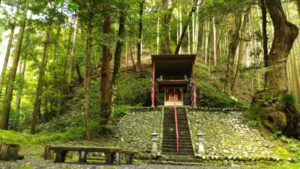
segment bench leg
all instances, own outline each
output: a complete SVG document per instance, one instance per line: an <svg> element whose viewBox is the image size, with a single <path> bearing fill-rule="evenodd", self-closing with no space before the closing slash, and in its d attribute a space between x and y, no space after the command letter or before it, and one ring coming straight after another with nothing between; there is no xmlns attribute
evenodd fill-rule
<svg viewBox="0 0 300 169"><path fill-rule="evenodd" d="M127 154L125 155L126 157L126 164L132 164L132 159L133 155L131 154Z"/></svg>
<svg viewBox="0 0 300 169"><path fill-rule="evenodd" d="M114 153L105 153L105 164L113 164L113 161Z"/></svg>
<svg viewBox="0 0 300 169"><path fill-rule="evenodd" d="M57 163L61 163L65 162L65 158L67 153L67 151L59 151L55 152L56 154L55 161L53 161Z"/></svg>
<svg viewBox="0 0 300 169"><path fill-rule="evenodd" d="M86 163L87 161L87 153L84 151L80 151L79 154L79 162L82 163Z"/></svg>
<svg viewBox="0 0 300 169"><path fill-rule="evenodd" d="M116 164L120 165L118 164L122 164L121 163L120 153L117 153L115 154Z"/></svg>
<svg viewBox="0 0 300 169"><path fill-rule="evenodd" d="M44 159L46 160L50 159L50 150L48 144L46 147L45 145L44 154Z"/></svg>

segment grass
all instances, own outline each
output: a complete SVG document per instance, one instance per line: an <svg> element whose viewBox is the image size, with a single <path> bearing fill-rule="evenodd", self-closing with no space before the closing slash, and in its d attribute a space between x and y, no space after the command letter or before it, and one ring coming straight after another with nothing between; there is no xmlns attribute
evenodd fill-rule
<svg viewBox="0 0 300 169"><path fill-rule="evenodd" d="M300 163L287 163L283 164L279 164L274 166L272 166L267 169L299 169L300 167Z"/></svg>

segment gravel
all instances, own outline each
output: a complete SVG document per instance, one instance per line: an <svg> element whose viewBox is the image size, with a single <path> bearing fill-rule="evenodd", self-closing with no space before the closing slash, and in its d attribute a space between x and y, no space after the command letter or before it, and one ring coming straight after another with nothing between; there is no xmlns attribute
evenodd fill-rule
<svg viewBox="0 0 300 169"><path fill-rule="evenodd" d="M143 164L144 165L93 165L85 164L87 165L79 164L73 164L65 163L59 164L51 162L53 161L39 160L19 160L21 161L13 162L6 162L0 161L0 169L98 169L102 168L111 169L159 169L209 169L240 169L242 168L237 168L217 167L195 166L186 166L182 165L178 166L172 165L155 165L151 164L147 165Z"/></svg>

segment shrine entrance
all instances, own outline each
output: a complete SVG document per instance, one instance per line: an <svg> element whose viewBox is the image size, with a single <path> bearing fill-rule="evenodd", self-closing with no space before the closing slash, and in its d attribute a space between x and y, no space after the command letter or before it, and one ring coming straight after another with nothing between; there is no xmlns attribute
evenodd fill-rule
<svg viewBox="0 0 300 169"><path fill-rule="evenodd" d="M197 96L195 78L195 68L194 66L196 55L152 55L152 82L151 95L152 107L159 106L184 106L191 106L195 108L197 107Z"/></svg>
<svg viewBox="0 0 300 169"><path fill-rule="evenodd" d="M166 88L165 90L164 105L174 105L174 101L176 101L176 105L183 105L183 94L182 89L170 88Z"/></svg>

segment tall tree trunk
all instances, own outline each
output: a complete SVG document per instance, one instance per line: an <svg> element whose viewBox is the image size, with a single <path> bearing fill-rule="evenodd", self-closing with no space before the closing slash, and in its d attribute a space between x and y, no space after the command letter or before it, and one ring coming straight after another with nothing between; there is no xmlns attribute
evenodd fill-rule
<svg viewBox="0 0 300 169"><path fill-rule="evenodd" d="M7 45L5 57L2 69L0 80L0 99L2 95L2 91L6 75L7 67L10 55L13 39L14 36L15 24L17 16L19 13L19 2L18 0L18 4L14 19L13 20L14 23L13 24L11 27L11 30L8 43Z"/></svg>
<svg viewBox="0 0 300 169"><path fill-rule="evenodd" d="M102 58L101 77L101 105L100 122L100 133L103 134L108 134L109 130L107 127L107 125L109 121L111 116L111 112L110 87L110 53L109 48L106 44L102 44ZM103 35L107 37L110 33L111 25L111 19L109 15L105 15L107 16L104 16L103 29Z"/></svg>
<svg viewBox="0 0 300 169"><path fill-rule="evenodd" d="M39 72L38 81L36 89L35 99L34 104L34 109L32 115L32 119L31 132L33 135L36 131L35 130L36 125L38 121L38 117L41 118L41 99L43 90L44 82L44 78L47 65L47 55L48 49L50 42L51 33L52 29L52 25L50 24L47 29L45 43L44 41L44 46L42 58L39 68Z"/></svg>
<svg viewBox="0 0 300 169"><path fill-rule="evenodd" d="M266 7L265 0L260 0L261 9L262 13L262 24L263 40L263 52L264 60L268 59L267 58L268 52L268 45L267 28L267 9ZM265 67L269 66L267 64L266 66L267 62L263 62L265 63Z"/></svg>
<svg viewBox="0 0 300 169"><path fill-rule="evenodd" d="M188 19L183 28L179 41L176 47L175 53L176 55L179 54L180 49L183 42L183 40L185 36L188 26L192 18L192 15L196 10L198 2L198 0L195 0L195 1L189 14Z"/></svg>
<svg viewBox="0 0 300 169"><path fill-rule="evenodd" d="M90 97L89 92L90 80L92 71L91 67L92 65L91 60L92 56L93 44L93 35L92 37L93 29L93 22L94 12L93 14L90 10L88 21L86 39L86 49L85 54L86 52L85 69L84 88L85 95L84 110L85 128L85 135L87 139L91 139L91 134L90 127L89 123L90 123L89 113L90 107Z"/></svg>
<svg viewBox="0 0 300 169"><path fill-rule="evenodd" d="M214 48L214 58L213 56L214 60L214 66L218 65L217 64L217 32L216 28L215 17L213 17L213 22L212 20L213 24L212 22L213 28L213 40L214 46L213 44Z"/></svg>
<svg viewBox="0 0 300 169"><path fill-rule="evenodd" d="M119 28L118 35L119 41L118 39L117 43L114 56L114 64L113 73L112 77L111 86L114 86L118 75L119 74L120 66L121 57L122 51L124 45L125 31L126 11L124 10L127 10L123 8L125 8L124 6L120 13L119 22ZM138 43L138 52L139 54L139 49L141 44Z"/></svg>
<svg viewBox="0 0 300 169"><path fill-rule="evenodd" d="M265 78L267 90L257 93L253 99L251 103L259 106L262 113L262 122L264 126L272 131L281 131L285 134L289 136L300 137L300 112L297 112L293 103L290 99L277 99L280 98L286 98L287 96L288 87L287 80L286 63L294 42L298 35L299 31L297 27L293 24L288 21L283 9L282 5L280 0L275 1L273 0L266 0L266 5L273 23L274 31L274 37L272 46L270 51L265 61L269 69L266 73ZM265 99L269 98L273 99L269 101L260 101Z"/></svg>
<svg viewBox="0 0 300 169"><path fill-rule="evenodd" d="M199 32L199 18L198 20L199 13L199 9L198 5L197 5L195 13L195 19L194 17L195 21L195 29L194 33L195 31L194 38L193 36L194 42L193 53L197 53L198 49L198 42L199 38L198 40Z"/></svg>
<svg viewBox="0 0 300 169"><path fill-rule="evenodd" d="M232 81L231 86L231 93L234 93L237 83L240 73L240 68L242 64L242 62L244 58L246 45L245 39L247 32L246 34L247 29L247 25L249 21L249 17L251 9L252 8L248 8L244 16L243 23L240 34L241 38L242 38L239 45L238 60L237 59L236 70L234 72Z"/></svg>
<svg viewBox="0 0 300 169"><path fill-rule="evenodd" d="M67 66L67 82L70 87L70 85L72 80L73 70L74 61L74 57L76 46L76 41L78 25L78 19L76 15L74 26L72 35L71 46L69 54L70 54L68 59Z"/></svg>
<svg viewBox="0 0 300 169"><path fill-rule="evenodd" d="M18 65L20 57L21 50L23 38L27 20L27 14L28 4L28 0L25 0L24 2L25 8L23 13L23 17L24 19L21 24L15 49L14 54L13 62L9 72L9 76L7 85L6 92L4 97L2 113L0 127L0 129L8 129L9 116L11 105L12 97L13 93L14 83L16 75Z"/></svg>
<svg viewBox="0 0 300 169"><path fill-rule="evenodd" d="M11 28L11 31L7 47L7 49L3 65L2 70L0 82L0 98L2 95L2 90L5 79L7 67L9 59L11 49L12 45L13 38L14 34L14 28L15 27Z"/></svg>
<svg viewBox="0 0 300 169"><path fill-rule="evenodd" d="M203 36L204 34L203 38L204 46L203 44L204 50L204 63L207 64L208 62L208 51L209 35L209 21L206 20L204 24L204 29L203 33L204 31Z"/></svg>
<svg viewBox="0 0 300 169"><path fill-rule="evenodd" d="M191 40L190 36L191 38L190 33L190 26L188 25L186 33L187 35L187 43L188 41L187 48L187 53L190 54L191 50Z"/></svg>
<svg viewBox="0 0 300 169"><path fill-rule="evenodd" d="M274 27L274 38L273 42L272 47L268 56L265 61L267 66L272 69L266 73L266 84L268 88L278 89L285 92L288 88L287 84L286 67L286 62L294 42L298 35L299 30L296 26L288 21L283 10L282 5L280 1L275 1L267 0L266 2Z"/></svg>
<svg viewBox="0 0 300 169"><path fill-rule="evenodd" d="M136 65L134 60L133 53L131 45L131 42L129 42L129 44L130 56L133 68L133 70L136 70Z"/></svg>
<svg viewBox="0 0 300 169"><path fill-rule="evenodd" d="M139 31L138 35L137 52L137 64L136 66L138 75L140 76L141 74L141 64L142 48L142 40L143 24L143 16L144 4L145 0L140 0L139 5L140 6L139 9ZM123 22L125 22L125 18L126 17L122 18L123 20ZM120 23L121 25L121 17L120 19ZM122 43L121 47L123 45ZM124 29L123 27L122 29Z"/></svg>
<svg viewBox="0 0 300 169"><path fill-rule="evenodd" d="M157 22L157 39L156 37L157 43L157 49L156 54L159 54L160 48L160 42L159 44L160 40L160 19L158 15Z"/></svg>
<svg viewBox="0 0 300 169"><path fill-rule="evenodd" d="M114 63L112 79L111 84L111 92L110 96L111 98L111 102L112 112L115 112L113 111L114 103L114 97L116 92L115 88L116 80L118 77L120 69L120 65L122 53L123 45L124 47L125 35L125 28L127 4L122 4L119 18L119 23L118 40L116 46L114 57ZM141 42L138 42L138 51L141 52ZM140 74L141 68L139 68L138 74ZM140 17L142 17L142 12L139 14L141 14ZM140 27L142 27L142 26L140 22ZM141 33L140 36L141 38ZM141 20L139 21L141 22ZM140 31L142 31L141 29Z"/></svg>
<svg viewBox="0 0 300 169"><path fill-rule="evenodd" d="M24 86L24 82L25 78L24 79L25 74L26 64L26 58L24 58L23 62L20 66L20 84L21 82L19 89L17 93L16 100L15 104L16 104L15 110L16 120L13 128L16 129L18 128L19 124L20 114L20 110L22 95Z"/></svg>
<svg viewBox="0 0 300 169"><path fill-rule="evenodd" d="M25 79L25 74L27 59L29 52L33 52L30 50L34 50L35 49L31 47L30 40L30 35L27 31L25 41L26 41L26 45L24 46L25 50L25 52L22 59L22 64L19 64L20 83L20 84L19 88L17 92L15 104L15 108L16 120L13 128L16 129L18 128L19 124L20 115L21 101L24 87Z"/></svg>
<svg viewBox="0 0 300 169"><path fill-rule="evenodd" d="M232 27L230 29L229 34L230 38L230 42L228 50L228 57L227 66L225 74L225 90L229 95L231 92L230 88L231 86L232 79L234 72L234 67L236 51L239 43L239 34L241 26L241 17L239 13L236 13L232 15L232 23L230 23Z"/></svg>
<svg viewBox="0 0 300 169"><path fill-rule="evenodd" d="M172 13L174 8L173 3L170 8L169 1L170 0L162 0L163 2L163 6L166 11L164 11L162 18L162 25L161 23L162 29L162 33L163 37L160 39L162 40L160 44L161 44L161 53L164 54L171 54L170 39L169 33L170 29L170 24L172 17Z"/></svg>

